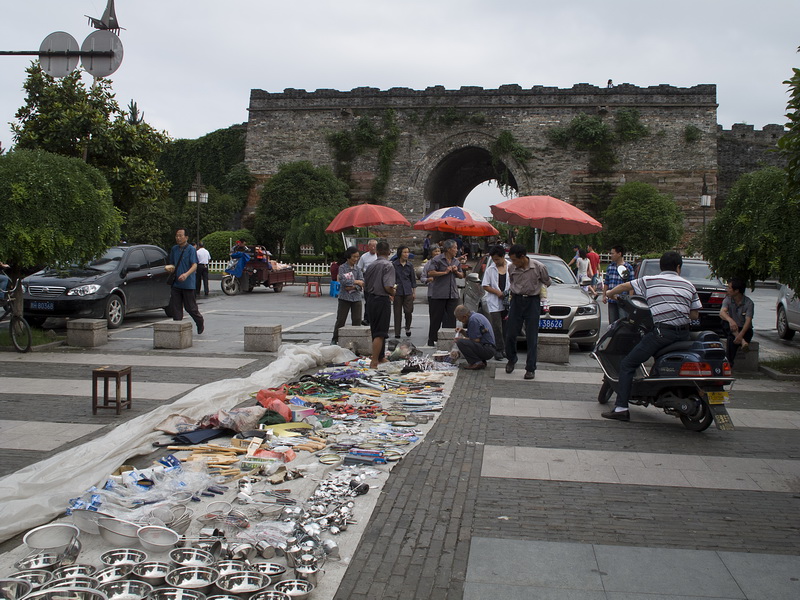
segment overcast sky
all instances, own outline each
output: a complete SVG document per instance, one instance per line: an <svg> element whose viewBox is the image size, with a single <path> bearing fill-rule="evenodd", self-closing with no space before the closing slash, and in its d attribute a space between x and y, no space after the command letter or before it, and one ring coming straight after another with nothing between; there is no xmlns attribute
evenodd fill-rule
<svg viewBox="0 0 800 600"><path fill-rule="evenodd" d="M800 64L800 0L674 0L667 2L644 0L355 0L290 2L270 0L115 0L125 54L120 69L110 77L120 105L125 106L134 98L148 123L176 138L191 138L247 120L248 95L253 88L280 93L284 88L349 90L360 86L424 88L438 84L454 90L466 85L493 89L503 84L540 85L568 88L577 82L604 86L608 80L645 87L664 83L680 87L717 84L718 122L728 129L733 123L748 123L760 128L769 123L784 124L787 93L783 83ZM80 43L92 31L84 15L101 16L107 0L0 0L0 50L36 50L49 32L66 31ZM6 150L13 144L9 124L24 101L22 87L30 57L0 56L0 141Z"/></svg>

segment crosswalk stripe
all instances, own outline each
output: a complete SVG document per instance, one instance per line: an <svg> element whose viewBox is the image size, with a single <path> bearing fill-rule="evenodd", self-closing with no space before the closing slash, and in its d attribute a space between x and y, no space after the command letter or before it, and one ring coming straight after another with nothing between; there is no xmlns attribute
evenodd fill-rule
<svg viewBox="0 0 800 600"><path fill-rule="evenodd" d="M38 352L28 354L0 353L0 361L7 362L59 364L84 365L92 366L99 365L125 365L147 367L156 367L238 369L251 363L257 359L245 358L220 358L196 356L153 355L83 353L78 354Z"/></svg>
<svg viewBox="0 0 800 600"><path fill-rule="evenodd" d="M91 377L87 376L87 380L31 378L0 377L0 388L3 394L24 394L40 396L51 395L59 396L84 397L91 396ZM165 400L193 389L198 384L174 383L155 383L138 381L134 378L132 388L134 402L138 399ZM102 396L102 384L98 381L98 392ZM123 377L123 398L125 394L125 381ZM113 382L109 387L113 394L114 387Z"/></svg>
<svg viewBox="0 0 800 600"><path fill-rule="evenodd" d="M601 412L609 409L610 404L605 406L595 402L585 402L569 400L554 400L523 398L491 397L490 415L529 418L552 418L578 420L602 420ZM800 411L745 409L737 409L728 407L728 411L735 427L752 427L778 429L800 429ZM641 408L633 406L631 409L632 419L638 422L652 423L657 422L671 422L681 427L680 422L661 410L653 407Z"/></svg>
<svg viewBox="0 0 800 600"><path fill-rule="evenodd" d="M481 475L485 477L561 481L572 481L616 484L717 489L726 489L797 493L800 489L800 460L744 459L726 457L550 448L487 445L484 449Z"/></svg>

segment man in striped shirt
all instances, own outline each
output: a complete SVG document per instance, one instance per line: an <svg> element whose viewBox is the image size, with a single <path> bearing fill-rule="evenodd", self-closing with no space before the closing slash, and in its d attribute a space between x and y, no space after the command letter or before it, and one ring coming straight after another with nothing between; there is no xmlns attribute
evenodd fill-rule
<svg viewBox="0 0 800 600"><path fill-rule="evenodd" d="M696 290L692 283L680 276L682 257L678 252L671 251L665 253L660 260L661 274L654 276L648 276L620 284L604 293L611 299L623 292L632 292L646 299L654 321L654 326L626 356L621 362L617 392L617 397L614 410L602 413L603 418L625 421L630 421L628 405L634 374L641 364L665 347L675 342L689 339L690 321L699 318L700 301Z"/></svg>

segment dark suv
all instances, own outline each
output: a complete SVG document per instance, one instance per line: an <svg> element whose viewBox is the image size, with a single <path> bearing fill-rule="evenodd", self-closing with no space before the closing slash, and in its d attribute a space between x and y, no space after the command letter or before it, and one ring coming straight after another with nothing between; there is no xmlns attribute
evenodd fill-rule
<svg viewBox="0 0 800 600"><path fill-rule="evenodd" d="M74 265L44 269L24 279L24 317L33 325L41 326L48 317L77 318L106 318L109 328L118 328L122 323L126 314L146 310L168 308L170 289L166 282L168 275L165 269L167 262L167 253L159 247L147 245L115 246L84 266Z"/></svg>
<svg viewBox="0 0 800 600"><path fill-rule="evenodd" d="M684 259L680 275L691 282L696 288L701 304L699 329L721 332L721 320L719 316L719 312L723 301L726 296L726 286L723 282L713 275L708 261L697 259ZM637 267L636 277L656 275L660 273L659 259L643 259Z"/></svg>

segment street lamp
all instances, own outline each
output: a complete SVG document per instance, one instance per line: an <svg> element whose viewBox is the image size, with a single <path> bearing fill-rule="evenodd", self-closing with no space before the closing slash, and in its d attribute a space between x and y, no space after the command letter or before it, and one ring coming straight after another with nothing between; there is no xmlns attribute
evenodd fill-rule
<svg viewBox="0 0 800 600"><path fill-rule="evenodd" d="M199 170L196 174L196 178L189 191L188 192L188 201L197 204L196 238L195 242L199 244L200 238L200 203L208 203L208 194L205 187L202 183L201 174L200 176Z"/></svg>

